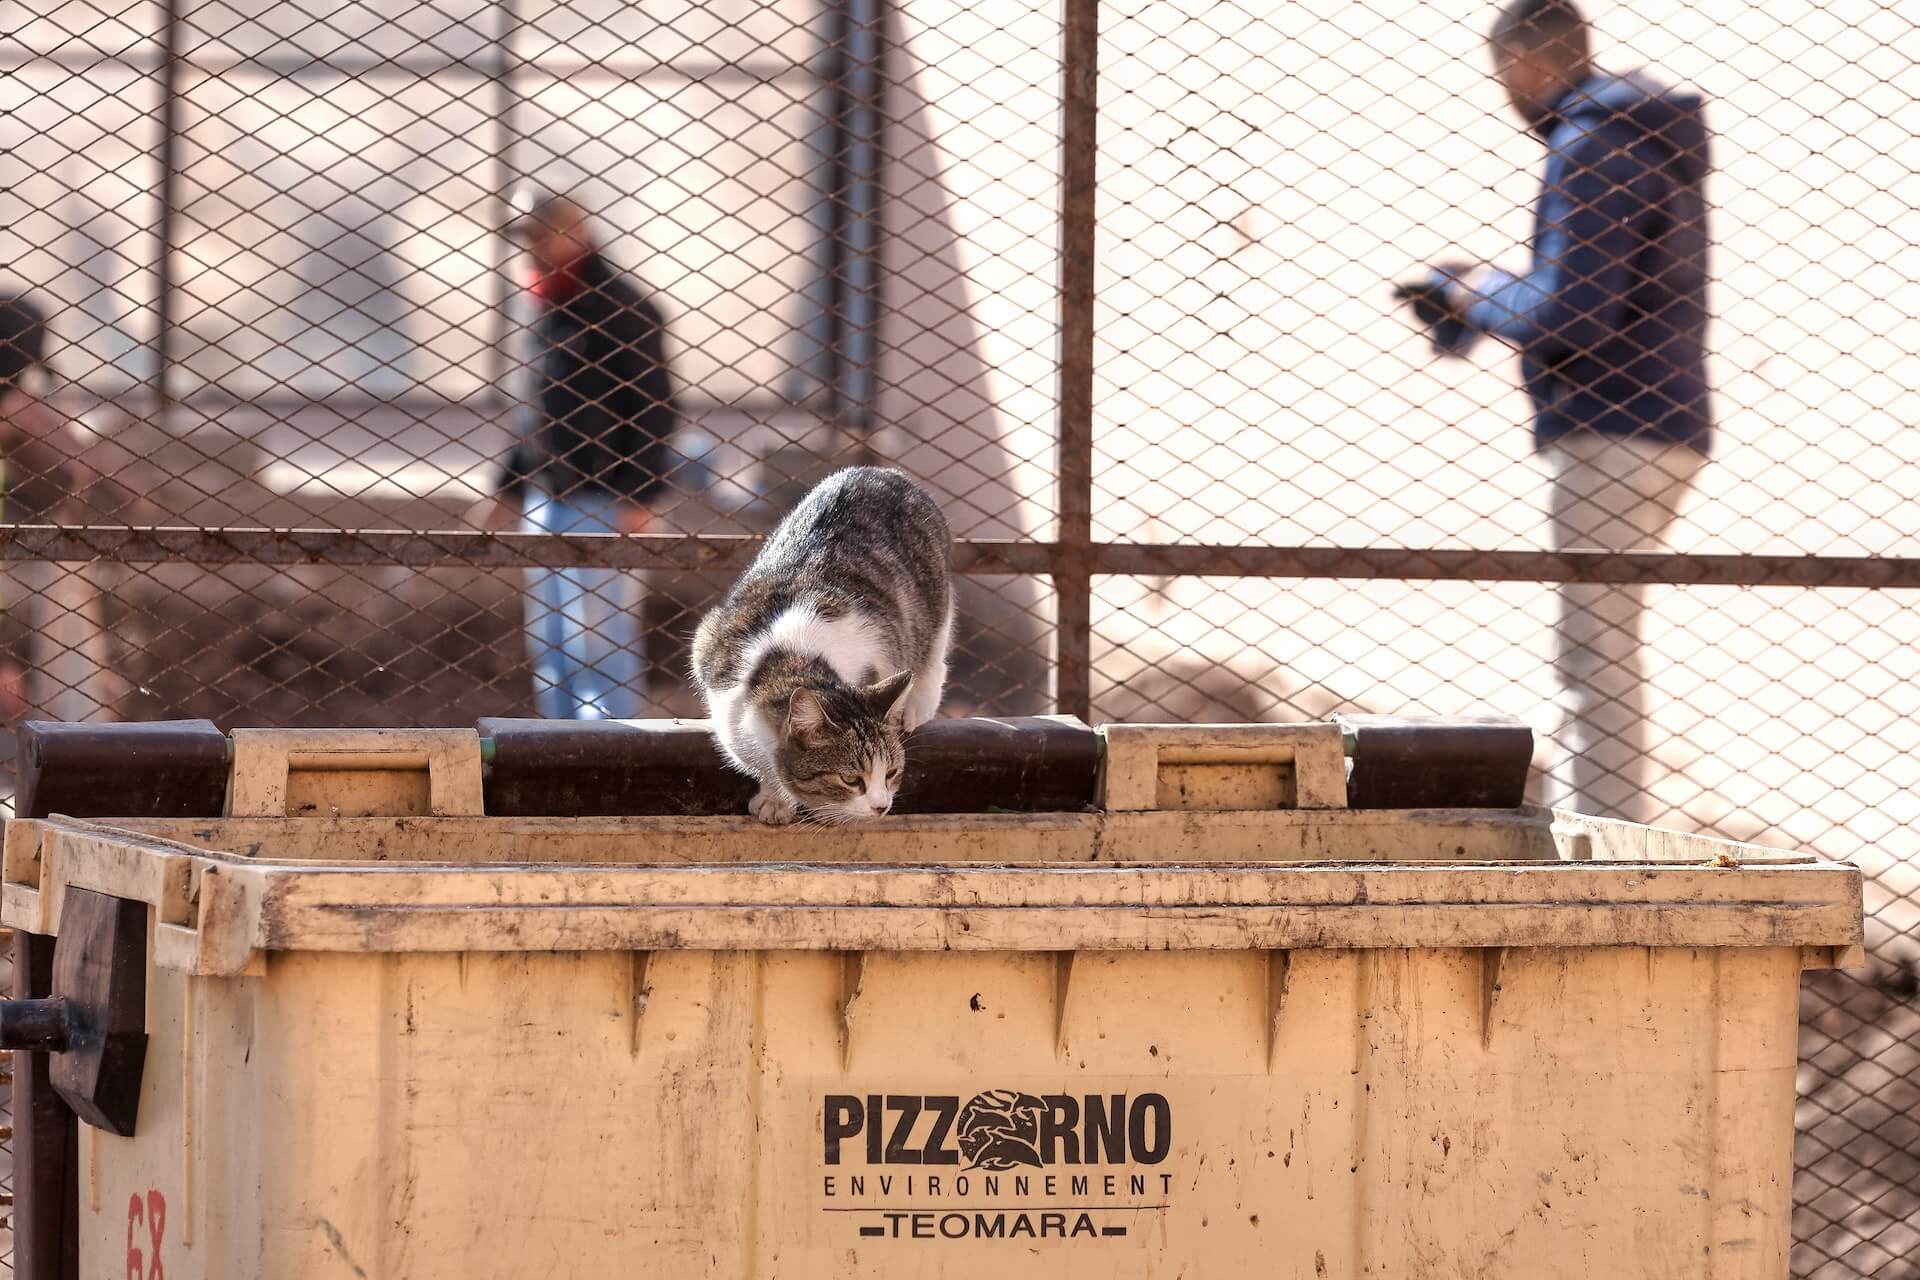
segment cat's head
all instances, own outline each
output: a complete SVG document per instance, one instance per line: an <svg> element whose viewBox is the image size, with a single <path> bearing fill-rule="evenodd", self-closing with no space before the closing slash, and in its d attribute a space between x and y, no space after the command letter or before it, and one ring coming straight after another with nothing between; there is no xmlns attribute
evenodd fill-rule
<svg viewBox="0 0 1920 1280"><path fill-rule="evenodd" d="M782 788L813 818L834 823L883 815L890 809L904 768L903 716L913 677L903 672L865 687L802 687L791 692L777 736L775 762Z"/></svg>

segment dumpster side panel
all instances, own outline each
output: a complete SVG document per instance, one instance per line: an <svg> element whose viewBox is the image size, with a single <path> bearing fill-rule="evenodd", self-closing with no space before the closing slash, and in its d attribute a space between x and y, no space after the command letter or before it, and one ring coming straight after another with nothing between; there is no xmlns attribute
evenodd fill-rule
<svg viewBox="0 0 1920 1280"><path fill-rule="evenodd" d="M135 1138L82 1131L83 1274L121 1273L129 1240L147 1241L149 1196L165 1203L164 1272L176 1279L448 1277L505 1274L612 1274L643 1258L663 1276L747 1274L751 1197L740 1192L750 1150L755 958L752 954L687 952L653 956L641 967L629 953L273 956L263 979L206 979L161 972L151 1000L147 1085ZM188 981L200 988L190 1027L183 1012ZM658 1003L646 996L648 982L674 993ZM134 1195L143 1198L137 1222L127 1216ZM636 1040L636 1006L647 1032Z"/></svg>
<svg viewBox="0 0 1920 1280"><path fill-rule="evenodd" d="M776 1156L763 1167L763 1276L978 1276L1142 1279L1161 1275L1313 1275L1315 1241L1351 1239L1351 1133L1353 985L1323 965L1331 1005L1344 1008L1333 1053L1320 1044L1282 1081L1268 1074L1271 958L1261 952L1165 953L877 953L863 958L845 1006L845 1061L806 1019L817 972L782 959L769 965L767 988L769 1070L764 1110L777 1129ZM1318 1148L1286 1132L1303 1110L1328 1132ZM1316 1220L1309 1231L1288 1206L1297 1202Z"/></svg>
<svg viewBox="0 0 1920 1280"><path fill-rule="evenodd" d="M765 1108L786 1118L784 1154L761 1172L767 1220L790 1224L762 1258L773 1274L959 1275L983 1266L1001 1276L1241 1275L1471 1277L1778 1277L1784 1268L1797 959L1792 949L1711 951L1599 948L1500 952L1426 950L1216 954L1110 954L1047 958L956 955L869 956L847 1019L852 1049L844 1069L802 1081L794 1056ZM924 1118L892 1149L908 1110L946 1096L966 1104L989 1091L1037 1099L1039 1161L1026 1186L967 1196L906 1157L931 1128ZM1165 1097L1176 1132L1164 1159L1095 1159L1083 1126L1078 1151L1045 1140L1060 1107L1121 1095ZM1062 1210L1069 1230L1083 1207L1100 1238L982 1239L981 1205ZM824 1134L866 1112L829 1164ZM886 1148L867 1148L875 1099L883 1103ZM811 1203L794 1191L812 1172Z"/></svg>
<svg viewBox="0 0 1920 1280"><path fill-rule="evenodd" d="M341 960L310 955L274 961L269 976L279 1071L315 1078L288 1127L282 1178L268 1184L277 1230L267 1239L265 1275L292 1275L348 1249L371 1277L421 1277L502 1274L613 1274L643 1257L661 1275L742 1274L752 1197L741 1192L753 1134L754 956L742 953L682 952L649 956L603 953L355 956ZM301 1008L318 1004L332 1016L313 1020ZM363 1058L353 1045L378 1047Z"/></svg>
<svg viewBox="0 0 1920 1280"><path fill-rule="evenodd" d="M1540 949L1504 953L1382 951L1367 954L1366 1120L1361 1148L1361 1252L1376 1275L1586 1275L1623 1273L1652 1276L1779 1277L1786 1267L1797 957L1791 950Z"/></svg>
<svg viewBox="0 0 1920 1280"><path fill-rule="evenodd" d="M185 1067L194 1033L185 1009L189 980L182 975L149 967L146 1024L148 1037L135 1135L124 1138L82 1123L79 1138L80 1275L148 1274L157 1258L165 1274L183 1280L206 1275L202 1258L191 1250L186 1132L190 1106Z"/></svg>
<svg viewBox="0 0 1920 1280"><path fill-rule="evenodd" d="M263 978L205 978L151 966L148 987L148 1045L135 1135L127 1139L83 1126L81 1148L82 1269L85 1274L164 1274L174 1280L247 1280L267 1274L352 1277L353 1265L337 1256L316 1258L300 1270L282 1273L263 1270L263 1237L299 1208L273 1199L289 1184L311 1179L337 1197L342 1186L333 1170L288 1135L326 1104L312 1090L332 1085L325 1056L298 1063L290 1074L256 1033L256 1015L267 989ZM340 1110L336 1147L342 1150L360 1118ZM338 1023L322 1001L303 1011L317 1024ZM335 1057L352 1057L357 1050L343 1043L330 1049ZM335 977L352 994L350 974L342 967ZM364 1194L378 1194L369 1179Z"/></svg>
<svg viewBox="0 0 1920 1280"><path fill-rule="evenodd" d="M479 1275L966 1277L1142 1280L1155 1276L1579 1278L1600 1274L1770 1280L1784 1271L1797 957L1793 949L1546 948L1167 952L274 954L259 978L154 976L146 1086L134 1139L82 1131L82 1274L121 1274L131 1246L159 1254L172 1280L444 1280Z"/></svg>

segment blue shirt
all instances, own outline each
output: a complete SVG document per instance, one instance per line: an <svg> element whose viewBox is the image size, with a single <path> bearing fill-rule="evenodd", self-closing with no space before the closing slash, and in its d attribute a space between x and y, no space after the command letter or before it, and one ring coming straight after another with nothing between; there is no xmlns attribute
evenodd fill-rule
<svg viewBox="0 0 1920 1280"><path fill-rule="evenodd" d="M1533 264L1525 274L1492 271L1466 298L1465 327L1453 349L1463 353L1481 332L1519 349L1525 386L1534 404L1537 448L1577 429L1686 444L1706 454L1712 439L1711 403L1705 368L1709 239L1703 185L1709 166L1709 139L1699 97L1665 89L1642 76L1593 75L1560 99L1547 133L1548 159L1532 237Z"/></svg>

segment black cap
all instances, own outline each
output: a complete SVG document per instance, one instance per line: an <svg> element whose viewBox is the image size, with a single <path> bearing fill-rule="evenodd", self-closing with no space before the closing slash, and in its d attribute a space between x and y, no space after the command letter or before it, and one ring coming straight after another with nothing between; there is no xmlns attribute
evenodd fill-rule
<svg viewBox="0 0 1920 1280"><path fill-rule="evenodd" d="M11 384L43 359L46 335L46 318L40 310L20 296L0 297L0 383Z"/></svg>

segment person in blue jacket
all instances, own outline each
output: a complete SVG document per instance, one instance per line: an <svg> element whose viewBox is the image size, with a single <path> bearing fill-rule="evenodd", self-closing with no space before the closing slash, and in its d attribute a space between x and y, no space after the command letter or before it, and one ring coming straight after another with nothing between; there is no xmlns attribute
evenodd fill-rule
<svg viewBox="0 0 1920 1280"><path fill-rule="evenodd" d="M1705 362L1710 241L1703 187L1709 168L1709 138L1699 97L1663 87L1643 74L1611 75L1592 63L1588 24L1571 0L1515 0L1502 10L1489 37L1495 72L1517 114L1547 148L1544 182L1536 207L1531 266L1523 273L1445 265L1401 289L1441 354L1465 355L1483 334L1516 349L1534 414L1534 439L1551 475L1550 525L1555 548L1633 551L1660 548L1711 447L1713 424ZM1638 769L1646 752L1640 656L1643 588L1569 583L1562 591L1556 646L1561 750L1549 773L1549 803L1634 817L1643 811Z"/></svg>

